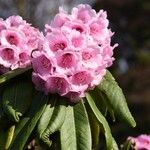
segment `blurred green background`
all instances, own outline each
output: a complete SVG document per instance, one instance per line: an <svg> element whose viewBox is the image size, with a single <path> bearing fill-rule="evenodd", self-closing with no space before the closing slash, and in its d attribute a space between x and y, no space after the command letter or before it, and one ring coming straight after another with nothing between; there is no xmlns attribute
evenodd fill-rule
<svg viewBox="0 0 150 150"><path fill-rule="evenodd" d="M42 30L43 30L45 23L49 22L58 11L58 7L61 6L69 10L77 4L84 3L89 3L97 12L100 9L105 9L108 13L108 18L110 21L110 26L115 33L113 37L112 43L119 43L119 47L115 49L114 54L116 59L112 68L110 68L119 83L125 94L131 111L137 123L137 126L134 130L128 127L119 122L115 123L111 122L111 120L108 115L108 119L112 125L112 131L118 143L120 144L124 142L128 136L135 136L141 134L150 134L150 0L0 0L0 17L5 18L9 16L18 14L31 23Z"/></svg>

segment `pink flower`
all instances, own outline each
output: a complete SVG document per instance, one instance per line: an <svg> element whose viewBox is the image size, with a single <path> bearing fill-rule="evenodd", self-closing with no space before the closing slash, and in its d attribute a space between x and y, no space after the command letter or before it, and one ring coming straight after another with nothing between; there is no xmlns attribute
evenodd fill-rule
<svg viewBox="0 0 150 150"><path fill-rule="evenodd" d="M60 76L60 77L56 75L57 76L50 76L46 83L46 87L49 92L52 93L57 93L61 95L62 96L66 94L67 92L68 94L69 88L69 84L65 78Z"/></svg>
<svg viewBox="0 0 150 150"><path fill-rule="evenodd" d="M7 26L4 20L0 18L0 33L3 29L4 31L7 27Z"/></svg>
<svg viewBox="0 0 150 150"><path fill-rule="evenodd" d="M30 57L26 52L21 52L19 55L20 63L24 63L28 61L29 61Z"/></svg>
<svg viewBox="0 0 150 150"><path fill-rule="evenodd" d="M71 21L66 21L64 25L62 26L62 30L65 30L65 28L68 32L74 30L79 32L83 34L87 34L85 33L89 34L89 29L87 25L77 20L72 20L74 21L69 20Z"/></svg>
<svg viewBox="0 0 150 150"><path fill-rule="evenodd" d="M32 61L32 65L33 67L35 72L41 74L39 75L43 75L43 76L51 73L52 69L52 65L50 60L44 55L42 55L38 57L35 59L34 57Z"/></svg>
<svg viewBox="0 0 150 150"><path fill-rule="evenodd" d="M77 62L76 61L76 57L71 53L64 53L64 54L58 57L57 59L57 63L60 67L65 68L70 68L75 66Z"/></svg>
<svg viewBox="0 0 150 150"><path fill-rule="evenodd" d="M32 52L33 76L33 81L37 89L45 92L46 94L51 93L56 93L60 95L69 98L73 102L78 102L80 98L85 96L85 92L93 88L99 84L102 80L106 72L106 68L111 65L114 59L113 56L113 50L116 46L110 46L112 33L108 26L109 21L107 20L107 16L106 12L102 11L97 13L88 5L80 5L72 9L71 15L69 14L61 8L59 12L54 19L50 24L45 26L45 37L42 37L39 41L38 47L38 51ZM41 89L39 85L43 86Z"/></svg>
<svg viewBox="0 0 150 150"><path fill-rule="evenodd" d="M70 91L64 96L68 98L70 98L68 99L72 102L78 102L79 100L80 95L81 97L81 93L80 92Z"/></svg>
<svg viewBox="0 0 150 150"><path fill-rule="evenodd" d="M131 140L132 144L133 143L135 150L142 150L142 149L146 150L150 150L150 135L141 135L137 137L129 137L128 140Z"/></svg>
<svg viewBox="0 0 150 150"><path fill-rule="evenodd" d="M100 47L96 46L98 47L91 47L93 46L86 48L81 51L82 58L82 62L83 64L86 68L95 69L99 67L99 66L103 66L104 61L100 51L101 51Z"/></svg>
<svg viewBox="0 0 150 150"><path fill-rule="evenodd" d="M85 38L87 37L83 35L79 32L77 31L72 31L70 37L69 38L71 43L70 43L73 48L75 48L79 49L80 47L80 49L84 48L86 43L85 44L86 40Z"/></svg>
<svg viewBox="0 0 150 150"><path fill-rule="evenodd" d="M96 17L96 13L95 10L91 9L91 6L87 5L79 4L81 5L76 6L78 7L73 8L72 13L72 18L80 20L84 23L88 23L89 21L95 17Z"/></svg>
<svg viewBox="0 0 150 150"><path fill-rule="evenodd" d="M70 19L69 14L68 16L67 12L65 12L60 6L59 10L59 14L57 14L54 18L54 19L51 23L51 27L58 28L62 27L65 23L67 21Z"/></svg>
<svg viewBox="0 0 150 150"><path fill-rule="evenodd" d="M46 89L45 80L43 79L42 78L39 74L35 73L33 73L32 76L32 81L36 86L34 87L38 90L46 91ZM46 93L46 92L45 91L45 93Z"/></svg>
<svg viewBox="0 0 150 150"><path fill-rule="evenodd" d="M9 29L1 31L1 39L0 37L1 41L1 45L9 45L20 46L24 44L23 41L24 43L25 37L24 35L21 31L20 33L17 29L13 30L15 29Z"/></svg>
<svg viewBox="0 0 150 150"><path fill-rule="evenodd" d="M21 25L26 25L26 21L21 18L23 17L17 16L11 16L7 18L6 21L6 22L9 26L10 27L19 27Z"/></svg>
<svg viewBox="0 0 150 150"><path fill-rule="evenodd" d="M49 44L50 49L55 52L59 50L63 50L68 47L67 46L68 43L66 38L61 32L57 32L56 30L56 32L48 34L47 37Z"/></svg>
<svg viewBox="0 0 150 150"><path fill-rule="evenodd" d="M91 37L92 35L94 39L100 44L101 44L105 41L108 36L109 38L109 30L107 29L107 25L105 28L105 23L103 23L98 20L99 21L94 21L89 25L90 27L90 31Z"/></svg>
<svg viewBox="0 0 150 150"><path fill-rule="evenodd" d="M91 77L90 73L89 73L86 71L82 71L75 73L72 77L72 83L76 85L83 85L88 84L92 81L92 77Z"/></svg>
<svg viewBox="0 0 150 150"><path fill-rule="evenodd" d="M17 53L18 49L16 47L12 46L4 46L2 47L1 45L0 50L0 57L1 55L0 59L1 65L2 65L7 68L9 68L15 66L17 63L18 57Z"/></svg>
<svg viewBox="0 0 150 150"><path fill-rule="evenodd" d="M32 51L38 48L38 42L39 38L43 35L38 31L40 30L36 29L29 24L19 16L11 16L6 19L7 20L0 19L0 60L0 65L8 69L4 69L5 71L8 70L13 70L17 68L21 68L26 67L29 65L31 65L31 55Z"/></svg>

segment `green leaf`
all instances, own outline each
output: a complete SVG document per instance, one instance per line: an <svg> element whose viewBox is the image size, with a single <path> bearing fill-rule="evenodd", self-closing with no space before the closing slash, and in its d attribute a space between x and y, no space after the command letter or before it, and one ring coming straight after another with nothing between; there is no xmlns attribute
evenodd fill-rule
<svg viewBox="0 0 150 150"><path fill-rule="evenodd" d="M13 142L10 148L10 150L23 150L24 147L29 137L36 125L38 121L45 109L48 101L48 96L46 96L42 93L38 93L35 97L32 104L29 114L24 118L26 118L22 124L22 121L19 122L19 125L21 122L22 126L19 126L19 130L20 130L16 136L16 137ZM21 127L23 128L20 128Z"/></svg>
<svg viewBox="0 0 150 150"><path fill-rule="evenodd" d="M101 91L107 96L108 100L108 101L113 109L115 114L117 115L119 119L121 119L133 127L137 126L136 125L136 122L134 120L134 118L133 118L127 105L125 97L121 89L118 85L117 83L109 71L108 70L102 82L98 87L100 90Z"/></svg>
<svg viewBox="0 0 150 150"><path fill-rule="evenodd" d="M113 150L119 150L118 146L114 138L113 139Z"/></svg>
<svg viewBox="0 0 150 150"><path fill-rule="evenodd" d="M100 128L99 123L96 117L95 116L87 103L85 103L86 109L87 111L90 124L92 139L92 147L94 150L97 146L99 142Z"/></svg>
<svg viewBox="0 0 150 150"><path fill-rule="evenodd" d="M89 93L92 97L97 107L104 116L107 116L108 113L108 111L113 121L115 121L115 117L114 112L112 108L108 102L106 101L108 101L106 96L96 87L94 90L89 91Z"/></svg>
<svg viewBox="0 0 150 150"><path fill-rule="evenodd" d="M2 96L3 104L3 109L6 114L7 114L8 118L12 120L12 121L19 122L20 117L27 111L29 106L31 102L32 94L32 86L31 82L24 80L20 80L17 82L10 82L6 87L4 90L3 97Z"/></svg>
<svg viewBox="0 0 150 150"><path fill-rule="evenodd" d="M24 117L18 122L20 123L16 124L15 131L13 136L12 143L13 143L19 133L22 129L27 123L28 121L29 123L30 117Z"/></svg>
<svg viewBox="0 0 150 150"><path fill-rule="evenodd" d="M107 114L108 109L103 98L103 96L102 98L99 92L99 91L96 90L96 87L95 89L88 92L92 97L97 107L104 116L108 115Z"/></svg>
<svg viewBox="0 0 150 150"><path fill-rule="evenodd" d="M39 137L44 143L50 147L52 143L52 141L50 141L50 135L59 130L61 127L64 121L66 113L66 103L63 99L65 98L59 97L58 97L54 95L51 99L50 103L47 106L38 123L37 132Z"/></svg>
<svg viewBox="0 0 150 150"><path fill-rule="evenodd" d="M113 148L113 139L110 128L105 118L98 109L95 104L93 99L89 93L86 93L86 98L90 107L92 110L97 119L102 127L103 131L105 135L106 142L107 148L108 150L112 150Z"/></svg>
<svg viewBox="0 0 150 150"><path fill-rule="evenodd" d="M21 68L14 70L8 72L0 76L0 84L1 84L8 81L8 80L17 76L31 69L31 67L26 67L28 68Z"/></svg>
<svg viewBox="0 0 150 150"><path fill-rule="evenodd" d="M10 145L14 134L15 126L16 125L10 125L12 126L8 125L7 127L8 122L3 118L3 120L0 120L4 122L1 122L0 127L0 150L4 150L5 148L5 150L9 148ZM5 126L4 128L4 124L6 124Z"/></svg>
<svg viewBox="0 0 150 150"><path fill-rule="evenodd" d="M12 141L14 134L15 129L15 125L13 125L7 130L6 135L6 142L4 148L5 149L7 150L9 147Z"/></svg>
<svg viewBox="0 0 150 150"><path fill-rule="evenodd" d="M92 148L91 135L90 126L87 113L84 104L82 100L81 102L77 104L74 106L68 106L66 114L66 117L61 129L60 132L61 150L91 150Z"/></svg>
<svg viewBox="0 0 150 150"><path fill-rule="evenodd" d="M104 107L107 111L104 112L106 112L105 115L106 117L109 111L110 117L111 115L112 121L116 122L115 121L115 116L114 111L109 103L105 94L103 93L96 87L94 90L89 92L92 97L93 98L96 105L101 112L103 112L101 110L102 108L100 107ZM95 96L96 94L97 96L96 98L92 93L94 92ZM103 103L103 105L101 105L99 104Z"/></svg>

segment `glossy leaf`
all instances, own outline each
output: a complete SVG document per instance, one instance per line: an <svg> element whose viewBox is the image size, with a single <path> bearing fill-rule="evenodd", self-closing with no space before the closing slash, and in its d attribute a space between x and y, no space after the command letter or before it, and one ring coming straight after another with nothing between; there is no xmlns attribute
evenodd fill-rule
<svg viewBox="0 0 150 150"><path fill-rule="evenodd" d="M48 96L46 96L42 93L38 93L40 94L37 94L33 101L29 114L26 116L25 116L26 118L21 127L23 127L19 129L20 131L17 135L12 144L10 150L22 150L24 147L29 137L36 125L38 121L45 109L48 101ZM22 123L20 120L19 124Z"/></svg>
<svg viewBox="0 0 150 150"><path fill-rule="evenodd" d="M86 93L86 98L90 107L92 110L97 119L102 127L103 131L105 135L106 142L107 148L109 150L113 149L113 137L112 137L110 128L105 118L99 110L95 104L93 99L89 93Z"/></svg>
<svg viewBox="0 0 150 150"><path fill-rule="evenodd" d="M116 117L117 115L119 119L121 119L133 127L137 126L136 125L136 122L134 120L134 118L133 118L127 105L125 97L121 89L118 85L117 83L109 71L108 70L102 82L98 87L100 90L101 91L107 96L108 100L108 101L113 109L115 114L116 114Z"/></svg>
<svg viewBox="0 0 150 150"><path fill-rule="evenodd" d="M66 113L66 104L62 97L53 96L51 99L50 104L48 104L38 123L37 132L40 139L46 144L50 147L52 143L52 141L50 139L50 135L59 130L61 127L64 121Z"/></svg>
<svg viewBox="0 0 150 150"><path fill-rule="evenodd" d="M84 104L82 100L81 102L77 104L74 106L68 106L66 114L66 117L61 129L60 132L61 150L90 150L92 149L92 145L91 136L90 126L87 113Z"/></svg>
<svg viewBox="0 0 150 150"><path fill-rule="evenodd" d="M28 81L24 80L20 80L17 82L10 82L6 87L4 90L3 97L2 96L3 103L3 107L4 111L7 115L12 121L18 122L21 116L27 111L31 101L32 93L32 84Z"/></svg>
<svg viewBox="0 0 150 150"><path fill-rule="evenodd" d="M14 70L8 72L2 75L0 75L0 84L1 84L8 81L8 80L17 76L31 69L31 67L26 67L28 68L21 68Z"/></svg>

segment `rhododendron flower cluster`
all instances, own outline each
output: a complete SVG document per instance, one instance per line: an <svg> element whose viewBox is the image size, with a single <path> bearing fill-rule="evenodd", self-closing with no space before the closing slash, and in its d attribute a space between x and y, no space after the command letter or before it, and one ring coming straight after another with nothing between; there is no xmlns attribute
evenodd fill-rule
<svg viewBox="0 0 150 150"><path fill-rule="evenodd" d="M37 89L44 91L46 93L57 93L61 95L69 98L74 101L80 97L84 97L86 91L93 88L100 83L102 79L106 72L106 68L112 65L113 59L113 49L118 45L111 46L111 38L113 34L108 27L109 22L105 11L101 10L97 13L88 5L82 5L82 4L72 9L71 15L61 8L59 12L50 24L45 26L45 37L40 39L38 50L33 53L33 58L32 62L34 71L33 74L33 81L35 84Z"/></svg>
<svg viewBox="0 0 150 150"><path fill-rule="evenodd" d="M9 70L13 70L17 68L20 68L25 67L30 64L31 64L31 52L38 47L38 38L40 35L41 34L38 29L37 29L33 27L19 16L12 16L6 19L7 20L0 19L0 73L4 73L8 71Z"/></svg>
<svg viewBox="0 0 150 150"><path fill-rule="evenodd" d="M150 135L141 135L137 137L129 137L128 140L132 140L131 141L133 145L133 148L136 150L150 150Z"/></svg>

